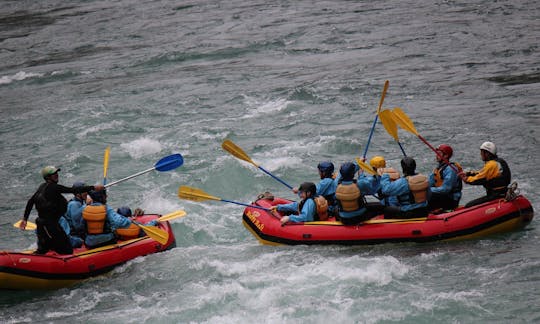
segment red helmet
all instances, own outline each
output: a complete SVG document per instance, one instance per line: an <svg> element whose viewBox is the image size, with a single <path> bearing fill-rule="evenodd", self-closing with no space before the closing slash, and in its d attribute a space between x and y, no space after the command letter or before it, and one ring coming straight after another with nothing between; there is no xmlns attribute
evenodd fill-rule
<svg viewBox="0 0 540 324"><path fill-rule="evenodd" d="M442 144L438 146L437 150L441 151L444 154L449 158L453 155L453 150L450 146L445 144Z"/></svg>

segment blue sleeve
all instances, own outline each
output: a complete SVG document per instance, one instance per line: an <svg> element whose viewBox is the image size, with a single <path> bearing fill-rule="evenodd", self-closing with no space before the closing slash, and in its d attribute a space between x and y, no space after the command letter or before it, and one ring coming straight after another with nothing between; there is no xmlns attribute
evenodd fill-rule
<svg viewBox="0 0 540 324"><path fill-rule="evenodd" d="M66 219L63 216L59 218L59 223L62 228L67 235L70 235L70 227Z"/></svg>
<svg viewBox="0 0 540 324"><path fill-rule="evenodd" d="M457 177L458 177L456 173L449 167L448 167L444 169L443 174L443 182L441 186L439 187L433 187L431 188L431 192L438 193L442 193L446 194L451 192L453 187L453 184L456 183Z"/></svg>
<svg viewBox="0 0 540 324"><path fill-rule="evenodd" d="M317 195L321 195L324 196L332 194L336 194L335 193L334 179L328 178L324 178L317 184L316 185L316 191Z"/></svg>
<svg viewBox="0 0 540 324"><path fill-rule="evenodd" d="M294 202L287 204L283 204L277 205L277 211L282 212L294 212L294 213L298 211L298 202Z"/></svg>
<svg viewBox="0 0 540 324"><path fill-rule="evenodd" d="M362 175L357 179L357 184L360 190L363 195L373 195L377 193L379 183L378 179L374 176L368 176Z"/></svg>
<svg viewBox="0 0 540 324"><path fill-rule="evenodd" d="M428 182L429 180L429 185L430 187L434 187L435 185L435 174L433 173L431 174L430 174L429 178Z"/></svg>
<svg viewBox="0 0 540 324"><path fill-rule="evenodd" d="M307 199L303 206L302 210L299 215L290 215L290 221L295 222L306 222L313 221L316 210L315 202L311 199Z"/></svg>
<svg viewBox="0 0 540 324"><path fill-rule="evenodd" d="M109 223L112 231L113 231L119 228L125 228L130 227L131 223L130 219L119 214L114 211L111 207L107 206L107 220Z"/></svg>
<svg viewBox="0 0 540 324"><path fill-rule="evenodd" d="M388 174L384 174L381 178L381 185L382 193L388 196L397 196L408 192L408 183L406 179L402 177L394 181L391 181L389 176Z"/></svg>

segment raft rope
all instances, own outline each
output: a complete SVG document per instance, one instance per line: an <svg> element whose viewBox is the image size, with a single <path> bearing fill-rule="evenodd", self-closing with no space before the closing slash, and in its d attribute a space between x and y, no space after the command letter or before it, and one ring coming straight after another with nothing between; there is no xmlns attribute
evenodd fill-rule
<svg viewBox="0 0 540 324"><path fill-rule="evenodd" d="M519 190L517 182L513 182L508 188L505 198L505 201L511 201L515 200L520 193L520 188Z"/></svg>

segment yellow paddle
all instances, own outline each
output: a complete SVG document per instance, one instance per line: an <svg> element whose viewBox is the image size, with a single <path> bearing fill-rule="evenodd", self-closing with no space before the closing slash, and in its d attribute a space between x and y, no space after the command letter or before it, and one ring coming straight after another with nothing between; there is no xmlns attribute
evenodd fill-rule
<svg viewBox="0 0 540 324"><path fill-rule="evenodd" d="M269 211L270 209L254 205L248 204L227 200L214 196L210 195L202 190L197 188L186 186L180 186L178 191L178 195L180 199L184 199L198 202L208 200L222 201L239 205L251 207Z"/></svg>
<svg viewBox="0 0 540 324"><path fill-rule="evenodd" d="M286 186L290 189L292 189L292 186L291 186L272 174L268 171L254 162L243 150L230 140L226 139L227 140L224 140L222 144L222 148L226 151L230 153L234 156L240 159L250 163L264 172L269 175L273 178Z"/></svg>
<svg viewBox="0 0 540 324"><path fill-rule="evenodd" d="M172 212L168 214L162 216L157 219L157 221L163 222L165 221L169 221L178 218L186 216L186 212L183 210L177 210L179 211Z"/></svg>
<svg viewBox="0 0 540 324"><path fill-rule="evenodd" d="M376 173L371 166L370 166L364 162L359 158L356 158L356 161L357 163L363 170L372 175L376 175Z"/></svg>
<svg viewBox="0 0 540 324"><path fill-rule="evenodd" d="M378 114L384 127L388 133L389 134L393 137L398 144L404 156L406 156L406 154L399 140L398 133L398 127L396 122L393 117L392 112L393 111L387 110L383 110Z"/></svg>
<svg viewBox="0 0 540 324"><path fill-rule="evenodd" d="M438 157L446 164L452 168L459 175L459 170L445 158L429 143L428 143L426 139L421 136L416 129L412 121L405 113L401 108L397 107L392 111L391 116L398 125L405 130L415 135L431 149L435 152Z"/></svg>
<svg viewBox="0 0 540 324"><path fill-rule="evenodd" d="M35 223L28 221L27 221L26 225L25 230L33 230L37 229L37 225ZM20 223L21 225L22 220L20 220L15 223L12 225L16 228L20 228Z"/></svg>
<svg viewBox="0 0 540 324"><path fill-rule="evenodd" d="M103 171L103 185L106 185L107 180L107 174L109 161L110 151L110 146L106 146L108 147L105 150L104 156Z"/></svg>

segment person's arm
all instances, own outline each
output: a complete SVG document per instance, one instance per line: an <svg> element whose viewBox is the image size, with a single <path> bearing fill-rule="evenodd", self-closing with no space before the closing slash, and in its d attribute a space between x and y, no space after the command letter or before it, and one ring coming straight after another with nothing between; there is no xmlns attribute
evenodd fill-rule
<svg viewBox="0 0 540 324"><path fill-rule="evenodd" d="M387 196L397 196L403 193L407 190L408 190L408 184L406 179L402 177L394 181L390 181L390 177L388 174L384 174L381 178L381 189L383 194Z"/></svg>
<svg viewBox="0 0 540 324"><path fill-rule="evenodd" d="M126 228L130 226L131 225L131 221L130 219L119 214L114 211L111 207L107 206L107 218L110 224L111 228L112 232L113 231L119 228Z"/></svg>
<svg viewBox="0 0 540 324"><path fill-rule="evenodd" d="M298 210L298 202L291 202L293 203L285 204L281 204L276 206L277 211L281 212L285 212L296 213Z"/></svg>
<svg viewBox="0 0 540 324"><path fill-rule="evenodd" d="M486 181L494 178L498 176L500 172L498 162L491 160L486 162L484 166L476 175L467 177L465 180L466 183L473 185L483 185Z"/></svg>
<svg viewBox="0 0 540 324"><path fill-rule="evenodd" d="M289 217L289 221L296 222L301 222L314 221L313 216L316 212L316 207L314 202L313 199L307 199L307 201L305 202L299 215L290 215Z"/></svg>
<svg viewBox="0 0 540 324"><path fill-rule="evenodd" d="M27 202L23 216L23 220L26 224L26 222L28 219L31 211L35 203L35 193Z"/></svg>
<svg viewBox="0 0 540 324"><path fill-rule="evenodd" d="M103 190L104 187L101 185L92 186L74 187L76 188L71 187L67 187L62 185L57 184L55 185L57 193L70 193L77 194L87 192L94 190L98 191Z"/></svg>
<svg viewBox="0 0 540 324"><path fill-rule="evenodd" d="M437 187L431 187L431 192L436 193L447 194L451 192L452 192L453 184L456 183L458 175L450 168L445 168L444 172L443 173L443 182L441 186Z"/></svg>

